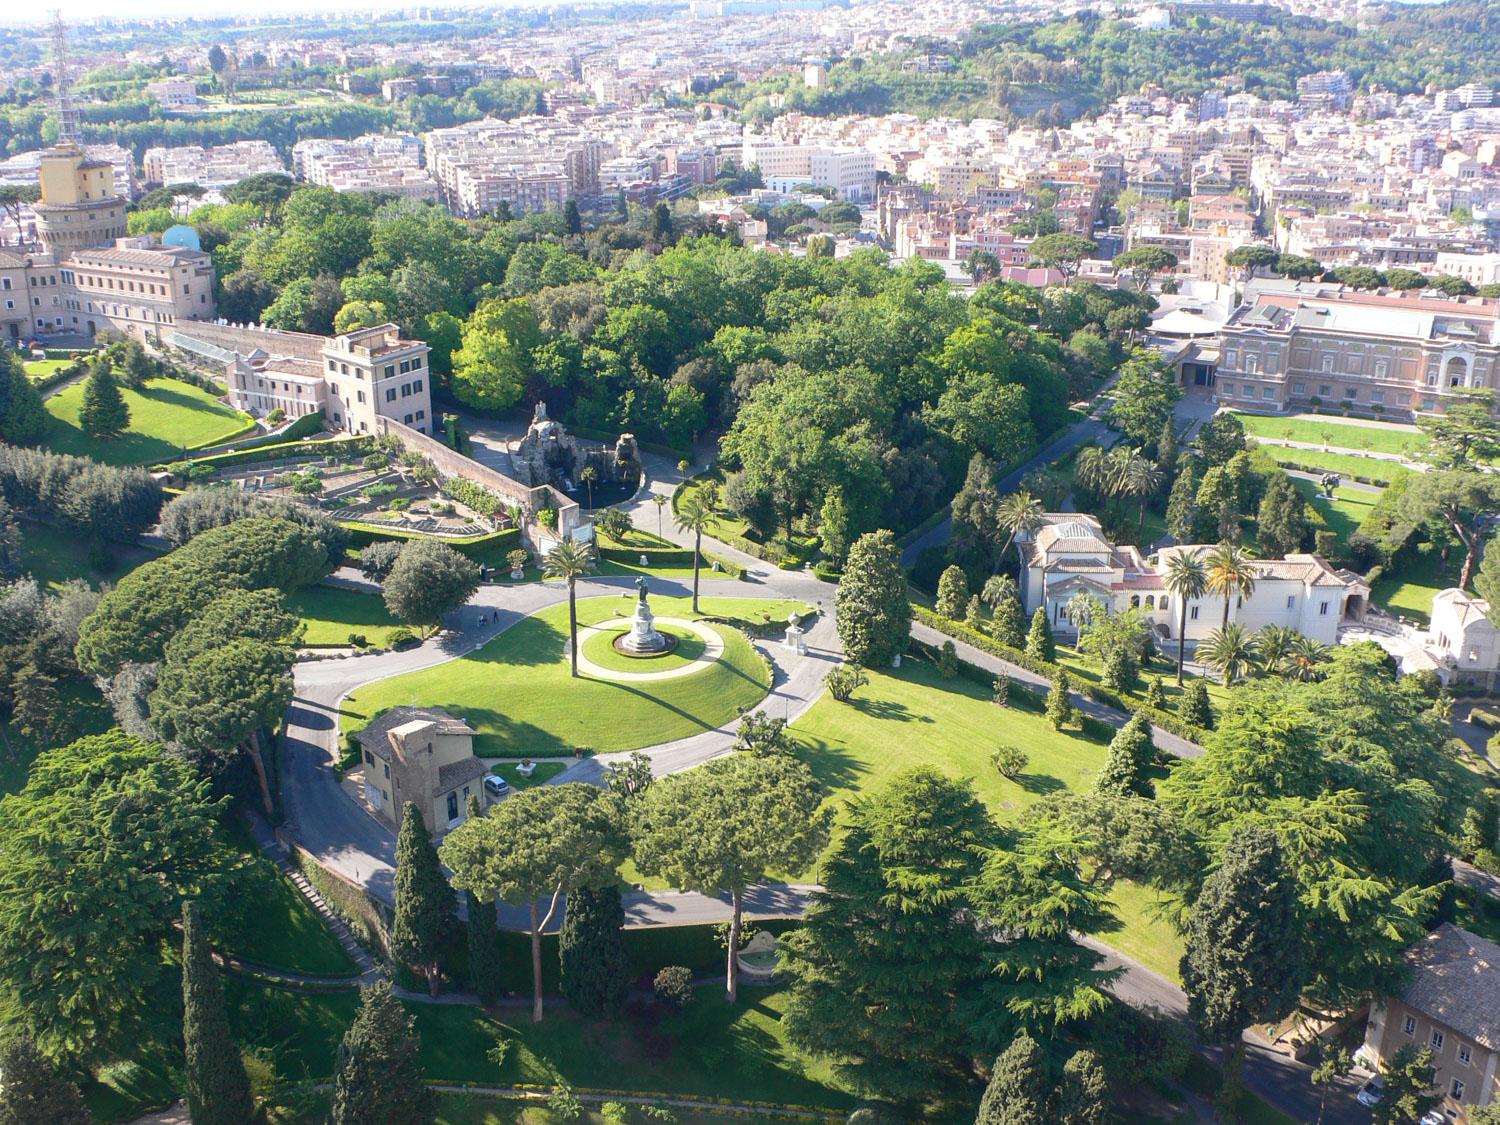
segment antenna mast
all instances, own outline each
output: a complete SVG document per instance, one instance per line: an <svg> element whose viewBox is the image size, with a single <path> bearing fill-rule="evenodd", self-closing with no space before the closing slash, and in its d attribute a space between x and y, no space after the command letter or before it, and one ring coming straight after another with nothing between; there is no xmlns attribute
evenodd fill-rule
<svg viewBox="0 0 1500 1125"><path fill-rule="evenodd" d="M53 55L54 83L58 129L57 140L59 144L70 143L81 147L80 115L72 96L68 70L68 55L67 28L62 19L59 10L54 9L52 13L51 34Z"/></svg>

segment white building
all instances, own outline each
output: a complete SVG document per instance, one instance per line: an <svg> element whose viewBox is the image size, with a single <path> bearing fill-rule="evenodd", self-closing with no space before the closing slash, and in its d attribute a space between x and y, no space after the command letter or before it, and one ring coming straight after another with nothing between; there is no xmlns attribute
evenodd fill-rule
<svg viewBox="0 0 1500 1125"><path fill-rule="evenodd" d="M1433 597L1430 625L1425 648L1438 661L1440 674L1446 682L1474 684L1493 689L1500 675L1500 628L1489 618L1489 602L1449 587Z"/></svg>
<svg viewBox="0 0 1500 1125"><path fill-rule="evenodd" d="M165 109L175 109L197 105L198 100L196 82L189 78L170 78L148 84L146 88L148 94L152 97Z"/></svg>
<svg viewBox="0 0 1500 1125"><path fill-rule="evenodd" d="M1209 545L1168 546L1147 560L1134 545L1116 546L1108 542L1096 517L1077 513L1048 513L1035 536L1023 542L1026 565L1021 586L1022 603L1028 616L1043 604L1055 633L1072 636L1076 631L1063 612L1071 597L1080 592L1093 596L1112 614L1138 608L1160 642L1177 640L1181 613L1164 581L1168 559L1179 552L1209 552ZM1357 574L1334 569L1316 555L1294 554L1279 560L1255 560L1256 581L1253 593L1230 602L1229 619L1253 633L1269 625L1291 626L1324 645L1336 644L1339 624L1362 619L1371 590ZM1223 623L1223 598L1211 594L1188 604L1186 642L1195 646Z"/></svg>
<svg viewBox="0 0 1500 1125"><path fill-rule="evenodd" d="M758 167L768 189L784 192L789 191L799 183L807 183L834 188L841 199L857 202L873 201L875 192L876 160L874 152L858 148L836 148L784 143L763 138L746 138L742 153L742 168Z"/></svg>

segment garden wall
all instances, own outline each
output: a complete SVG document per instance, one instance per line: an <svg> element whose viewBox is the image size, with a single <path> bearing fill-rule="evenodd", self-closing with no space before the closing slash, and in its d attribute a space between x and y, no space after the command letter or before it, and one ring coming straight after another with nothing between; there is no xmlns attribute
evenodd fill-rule
<svg viewBox="0 0 1500 1125"><path fill-rule="evenodd" d="M231 351L247 352L259 347L278 354L307 360L320 361L322 349L328 344L327 338L316 335L268 328L258 325L240 325L217 322L193 322L190 327L169 331L168 343L174 343L179 335Z"/></svg>

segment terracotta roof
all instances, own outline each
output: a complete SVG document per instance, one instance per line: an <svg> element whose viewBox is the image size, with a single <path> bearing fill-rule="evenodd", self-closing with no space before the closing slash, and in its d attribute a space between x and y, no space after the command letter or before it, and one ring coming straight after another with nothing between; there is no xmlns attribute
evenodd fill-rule
<svg viewBox="0 0 1500 1125"><path fill-rule="evenodd" d="M1489 1050L1500 1050L1500 946L1446 922L1406 952L1405 957L1413 975L1399 994L1405 1003Z"/></svg>
<svg viewBox="0 0 1500 1125"><path fill-rule="evenodd" d="M475 757L469 757L458 762L441 766L433 793L434 797L441 796L466 782L474 780L488 773L485 765Z"/></svg>
<svg viewBox="0 0 1500 1125"><path fill-rule="evenodd" d="M378 718L355 735L363 747L388 760L390 756L389 732L408 723L416 721L430 721L437 724L437 732L441 734L468 734L472 736L475 732L464 722L439 708L421 708L403 706L394 708Z"/></svg>

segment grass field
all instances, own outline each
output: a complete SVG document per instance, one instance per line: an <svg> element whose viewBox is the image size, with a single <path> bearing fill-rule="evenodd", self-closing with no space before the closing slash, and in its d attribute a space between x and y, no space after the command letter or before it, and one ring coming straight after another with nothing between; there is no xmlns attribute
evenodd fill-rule
<svg viewBox="0 0 1500 1125"><path fill-rule="evenodd" d="M1432 598L1440 591L1457 585L1462 563L1462 556L1456 551L1451 554L1448 563L1444 564L1438 551L1431 549L1431 544L1422 544L1416 554L1399 575L1381 579L1372 590L1371 601L1397 615L1404 615L1424 627L1430 622Z"/></svg>
<svg viewBox="0 0 1500 1125"><path fill-rule="evenodd" d="M1397 428L1390 423L1322 415L1300 414L1281 417L1236 413L1249 435L1254 437L1322 444L1326 441L1329 446L1384 453L1415 455L1428 447L1428 439L1425 434Z"/></svg>
<svg viewBox="0 0 1500 1125"><path fill-rule="evenodd" d="M522 789L541 785L567 768L567 764L559 762L542 762L536 764L530 777L521 777L517 763L503 763L492 766L492 772L502 777L515 789Z"/></svg>
<svg viewBox="0 0 1500 1125"><path fill-rule="evenodd" d="M1292 477L1292 484L1324 519L1343 545L1369 514L1379 497L1378 493L1343 487L1335 489L1333 500L1327 499L1318 483L1304 478Z"/></svg>
<svg viewBox="0 0 1500 1125"><path fill-rule="evenodd" d="M114 563L107 572L98 571L89 564L89 541L51 526L28 521L21 521L22 543L26 568L44 591L54 591L70 580L81 578L96 588L107 582L116 582L141 562L156 556L156 552L145 548L111 543L105 545Z"/></svg>
<svg viewBox="0 0 1500 1125"><path fill-rule="evenodd" d="M476 727L475 753L483 757L544 757L570 753L580 744L601 751L623 751L664 742L720 726L765 696L769 688L768 674L760 657L739 633L727 630L725 657L703 671L676 679L630 684L582 677L572 681L566 658L568 607L561 604L517 623L477 652L435 668L409 673L361 689L346 701L341 728L359 729L379 710L416 700L419 705L444 707ZM704 615L740 615L764 611L779 617L806 608L799 602L706 598L700 602ZM578 606L580 624L591 624L630 612L631 596L580 599ZM690 600L656 597L651 605L658 616L693 618Z"/></svg>
<svg viewBox="0 0 1500 1125"><path fill-rule="evenodd" d="M319 585L300 588L286 599L287 610L299 616L306 628L303 644L309 646L347 646L350 632L363 634L371 646L383 646L388 643L389 635L403 624L388 612L381 595L336 587Z"/></svg>
<svg viewBox="0 0 1500 1125"><path fill-rule="evenodd" d="M213 395L187 384L171 380L154 380L141 392L122 387L122 393L130 411L130 428L114 439L97 439L86 434L79 428L78 419L83 399L84 383L75 384L46 401L46 407L54 420L47 437L47 447L56 452L83 456L114 465L145 464L177 460L183 451L225 440L250 425L250 417L219 402Z"/></svg>
<svg viewBox="0 0 1500 1125"><path fill-rule="evenodd" d="M52 375L70 365L72 361L68 360L31 360L23 362L23 370L29 376L35 379L40 379Z"/></svg>
<svg viewBox="0 0 1500 1125"><path fill-rule="evenodd" d="M1393 481L1402 475L1414 471L1395 462L1364 457L1350 454L1324 453L1319 450L1291 449L1275 446L1265 446L1266 450L1274 460L1291 462L1304 467L1311 471L1332 471L1351 478L1360 476L1383 481Z"/></svg>
<svg viewBox="0 0 1500 1125"><path fill-rule="evenodd" d="M614 640L631 629L627 623L590 636L584 643L582 651L589 659L608 669L627 672L652 672L669 670L683 666L701 658L706 650L706 642L696 634L678 626L657 625L658 632L675 639L676 644L672 651L660 656L645 658L624 655L614 648ZM724 636L720 630L713 629L714 633Z"/></svg>

